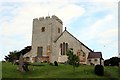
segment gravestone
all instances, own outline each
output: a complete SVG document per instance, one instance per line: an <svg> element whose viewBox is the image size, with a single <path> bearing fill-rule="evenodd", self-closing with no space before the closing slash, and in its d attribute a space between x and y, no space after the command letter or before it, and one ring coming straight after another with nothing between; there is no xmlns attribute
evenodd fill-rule
<svg viewBox="0 0 120 80"><path fill-rule="evenodd" d="M23 68L24 63L23 56L21 53L19 60L19 63L18 68L19 66L19 71L24 72L25 72Z"/></svg>
<svg viewBox="0 0 120 80"><path fill-rule="evenodd" d="M57 66L58 66L58 65L57 61L54 61L54 65Z"/></svg>
<svg viewBox="0 0 120 80"><path fill-rule="evenodd" d="M64 65L68 65L67 61L65 61Z"/></svg>
<svg viewBox="0 0 120 80"><path fill-rule="evenodd" d="M29 71L28 66L29 64L26 62L24 62L23 66L23 70L27 71L25 72Z"/></svg>

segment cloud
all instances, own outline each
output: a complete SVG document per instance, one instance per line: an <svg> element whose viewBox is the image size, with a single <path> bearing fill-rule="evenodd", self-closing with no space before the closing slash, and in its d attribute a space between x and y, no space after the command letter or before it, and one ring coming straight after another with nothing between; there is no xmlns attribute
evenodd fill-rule
<svg viewBox="0 0 120 80"><path fill-rule="evenodd" d="M91 40L95 41L93 40L98 41L98 43L100 43L102 45L110 44L114 42L114 40L112 39L116 38L117 38L118 33L117 26L112 23L112 25L111 22L113 22L114 19L113 16L108 14L108 15L103 18L98 20L92 25L85 30L83 30L81 34L85 34L83 35L87 37L84 37L84 41L88 42L86 41L93 41ZM114 39L116 40L118 39ZM106 24L107 23L109 24Z"/></svg>
<svg viewBox="0 0 120 80"><path fill-rule="evenodd" d="M99 3L91 3L91 6L90 7L86 7L86 9L85 9L87 13L88 14L84 14L83 16L85 15L85 17L82 17L87 19L82 19L86 21L87 21L85 26L83 25L82 24L83 28L79 27L76 32L79 32L77 37L82 41L88 46L91 48L96 49L94 50L103 52L103 57L105 58L109 58L115 56L117 56L118 52L118 28L117 21L118 23L117 18L118 20L117 13L117 3L112 3L114 4L108 2L107 5L103 5L105 4L100 5L101 3L97 4ZM95 15L96 13L100 13L96 16ZM101 14L105 13L105 15L103 15ZM103 47L106 46L105 48ZM102 17L100 16L102 15ZM80 24L79 26L81 26ZM109 52L109 56L108 54ZM89 21L90 20L92 21Z"/></svg>
<svg viewBox="0 0 120 80"><path fill-rule="evenodd" d="M86 40L89 40L100 37L100 38L106 36L104 37L108 37L110 32L113 36L116 35L115 33L117 33L116 27L118 26L114 27L114 25L109 26L109 24L106 26L106 23L110 23L113 21L113 16L109 14L107 15L103 18L99 19L93 23L93 24L88 27L86 28L88 29L82 30L82 34L84 34L84 35L89 37L86 37ZM112 32L114 32L114 35L113 34ZM112 29L115 28L114 30ZM111 26L112 26L112 27L111 28ZM105 34L106 34L107 35L105 35Z"/></svg>
<svg viewBox="0 0 120 80"><path fill-rule="evenodd" d="M82 7L77 5L71 4L72 5L67 5L59 10L56 14L62 19L65 24L70 23L70 21L72 21L76 18L77 18L81 16L85 13L85 9Z"/></svg>
<svg viewBox="0 0 120 80"><path fill-rule="evenodd" d="M12 1L6 0L1 0L0 7L0 19L1 17L0 26L0 36L3 36L0 38L2 46L0 46L2 53L2 54L7 55L9 51L17 49L18 50L19 50L26 46L31 44L32 30L32 19L34 18L38 18L42 16L46 16L49 14L50 16L54 14L60 18L63 21L64 25L64 26L77 28L75 27L77 26L70 26L72 21L73 24L75 24L74 20L75 21L79 24L80 23L75 20L82 18L80 17L85 16L90 20L94 20L90 17L93 17L96 12L105 11L110 11L110 13L106 15L102 18L96 19L97 20L93 22L95 23L85 23L89 25L89 26L82 29L81 28L75 31L81 32L78 34L78 38L80 34L80 39L82 38L83 41L87 43L87 41L92 41L96 39L100 44L108 44L112 43L113 40L110 39L117 35L117 32L116 25L114 25L116 20L115 21L116 16L116 12L114 11L116 8L116 3L108 2L103 2L96 0L98 1L93 0L89 1L87 0L83 1L77 0L44 0L46 1L40 0L10 0ZM81 38L81 34L83 35ZM101 40L104 39L104 41ZM112 1L114 0L110 0ZM87 4L88 2L88 6Z"/></svg>
<svg viewBox="0 0 120 80"><path fill-rule="evenodd" d="M50 15L54 14L58 16L59 18L63 20L65 24L69 23L72 19L77 18L79 16L83 16L81 15L85 12L84 9L80 5L76 5L68 2L62 3L61 1L55 0L55 2L50 1L48 0L47 2L43 1L39 2L40 3L28 2L14 3L9 2L5 3L7 5L0 5L2 7L0 7L2 11L0 13L3 15L0 15L1 17L0 26L0 36L4 36L1 38L2 44L0 47L2 48L2 52L2 54L7 55L9 51L17 49L18 50L22 49L22 47L24 48L25 46L30 45L31 41L32 31L32 22L33 18L38 18L42 16L47 16L49 12ZM3 48L1 47L5 47L7 48Z"/></svg>
<svg viewBox="0 0 120 80"><path fill-rule="evenodd" d="M99 36L103 38L111 38L118 35L118 29L116 28L112 28L114 29L105 30L107 31L102 32Z"/></svg>
<svg viewBox="0 0 120 80"><path fill-rule="evenodd" d="M73 19L78 17L82 15L85 11L84 12L84 8L81 7L73 4L68 4L65 6L61 7L61 5L60 5L55 8L53 8L57 5L53 6L55 5L52 5L52 2L50 5L44 4L46 5L41 5L38 3L29 3L31 4L24 3L24 5L23 5L20 7L19 7L12 9L10 13L13 13L11 14L15 15L12 19L7 21L6 19L1 22L1 30L0 32L2 36L8 36L10 37L18 35L24 36L30 34L29 36L31 35L32 27L32 19L34 18L48 15L49 10L53 12L49 14L55 14L63 20L63 22L67 24L68 23ZM57 8L62 7L59 9ZM7 16L6 18L8 18Z"/></svg>
<svg viewBox="0 0 120 80"><path fill-rule="evenodd" d="M92 2L118 2L120 0L92 0Z"/></svg>

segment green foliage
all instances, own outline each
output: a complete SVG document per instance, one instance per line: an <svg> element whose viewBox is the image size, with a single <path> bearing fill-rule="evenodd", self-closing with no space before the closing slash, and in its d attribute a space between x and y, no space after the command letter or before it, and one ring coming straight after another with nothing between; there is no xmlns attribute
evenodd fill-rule
<svg viewBox="0 0 120 80"><path fill-rule="evenodd" d="M105 60L104 63L105 66L119 66L120 58L116 57L112 57L112 58Z"/></svg>
<svg viewBox="0 0 120 80"><path fill-rule="evenodd" d="M31 50L31 46L28 46L26 47L19 52L23 55L30 51Z"/></svg>
<svg viewBox="0 0 120 80"><path fill-rule="evenodd" d="M109 77L114 77L117 78L118 77L120 78L120 67L117 67L117 66L106 66L104 67L105 70L104 71L106 72L103 74L108 75ZM109 75L108 74L109 74Z"/></svg>
<svg viewBox="0 0 120 80"><path fill-rule="evenodd" d="M73 53L73 49L69 49L71 50L68 50L67 54L68 58L68 63L73 66L73 71L75 71L75 67L78 67L79 65L79 57L77 56Z"/></svg>
<svg viewBox="0 0 120 80"><path fill-rule="evenodd" d="M4 59L9 62L13 62L14 60L18 60L20 56L20 54L24 54L23 55L30 51L31 50L31 46L28 46L26 47L20 51L16 51L16 50L8 53L10 54L7 56L6 55Z"/></svg>
<svg viewBox="0 0 120 80"><path fill-rule="evenodd" d="M16 51L16 50L8 53L10 53L7 57L6 55L4 59L9 62L13 62L14 60L19 59L20 54L18 52L20 51Z"/></svg>

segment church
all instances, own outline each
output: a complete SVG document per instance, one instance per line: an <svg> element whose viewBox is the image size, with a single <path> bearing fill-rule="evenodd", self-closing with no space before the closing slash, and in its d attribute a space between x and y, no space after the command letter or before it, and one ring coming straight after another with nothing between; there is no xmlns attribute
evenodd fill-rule
<svg viewBox="0 0 120 80"><path fill-rule="evenodd" d="M94 65L102 63L103 65L103 61L104 61L102 57L102 53L100 52L95 52L88 47L72 35L65 27L64 32L63 30L63 24L62 20L57 17L58 16L53 15L51 16L49 16L37 18L33 19L33 23L32 36L32 45L31 43L32 48L30 52L29 52L24 55L24 59L31 62L45 62L43 61L54 63L52 62L56 61L60 63L65 63L67 61L67 57L68 57L66 54L68 50L72 48L74 53L75 54L79 57L81 65L82 64L86 64L91 65L89 64L94 64Z"/></svg>

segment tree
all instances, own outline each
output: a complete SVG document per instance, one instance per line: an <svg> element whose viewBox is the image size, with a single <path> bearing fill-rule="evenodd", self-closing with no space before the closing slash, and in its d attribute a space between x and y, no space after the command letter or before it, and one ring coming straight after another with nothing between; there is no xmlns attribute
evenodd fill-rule
<svg viewBox="0 0 120 80"><path fill-rule="evenodd" d="M6 55L4 59L9 62L13 62L14 60L18 59L20 54L18 52L20 51L16 51L16 50L8 53L10 53L7 57Z"/></svg>
<svg viewBox="0 0 120 80"><path fill-rule="evenodd" d="M28 46L26 47L19 52L23 55L30 51L31 50L31 46Z"/></svg>
<svg viewBox="0 0 120 80"><path fill-rule="evenodd" d="M105 60L104 63L105 66L110 66L108 65L113 66L119 66L120 58L116 57L112 57L112 58Z"/></svg>
<svg viewBox="0 0 120 80"><path fill-rule="evenodd" d="M28 46L26 47L20 51L16 51L16 50L11 52L10 51L8 56L4 56L6 57L4 59L9 62L14 62L14 60L18 60L21 54L23 55L30 51L31 50L31 46Z"/></svg>
<svg viewBox="0 0 120 80"><path fill-rule="evenodd" d="M68 50L67 54L68 58L68 63L73 66L73 72L75 72L75 67L78 67L79 65L79 57L73 53L73 49L69 49L71 50Z"/></svg>

